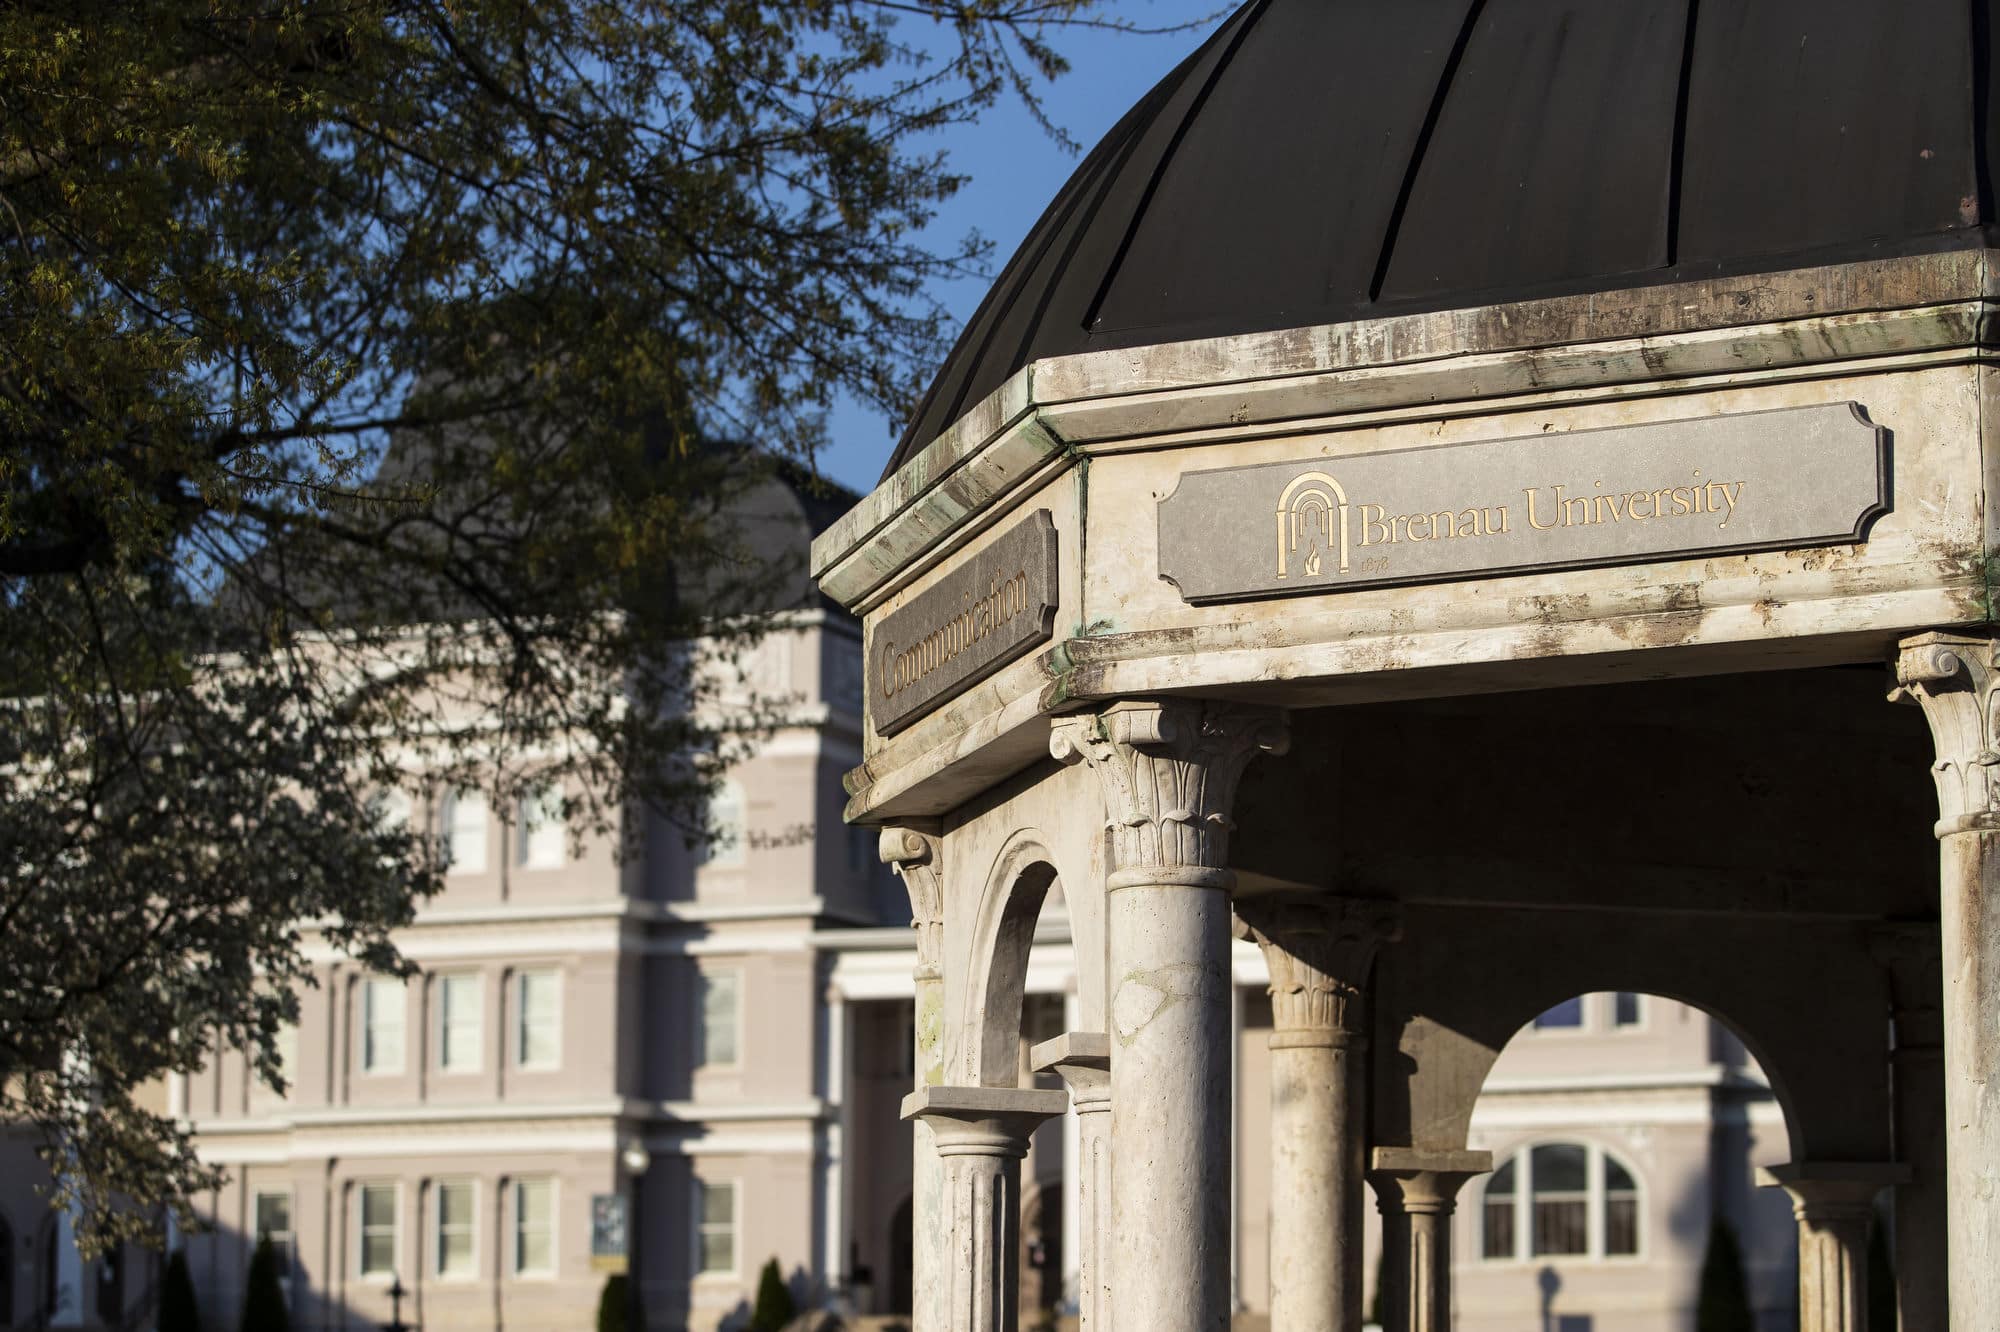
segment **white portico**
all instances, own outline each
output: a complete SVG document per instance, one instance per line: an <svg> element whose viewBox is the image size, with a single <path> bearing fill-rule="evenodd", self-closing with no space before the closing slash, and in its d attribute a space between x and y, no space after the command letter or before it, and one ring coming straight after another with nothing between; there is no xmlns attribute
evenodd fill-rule
<svg viewBox="0 0 2000 1332"><path fill-rule="evenodd" d="M1473 1102L1507 1037L1550 1003L1594 989L1661 993L1724 1017L1758 1056L1783 1107L1794 1159L1769 1173L1798 1216L1803 1327L1865 1329L1869 1217L1890 1190L1902 1326L1970 1332L2000 1323L2000 1114L1981 1100L2000 1073L1999 660L1987 567L1995 541L1994 253L1971 221L1908 222L1885 243L1865 184L1804 222L1716 210L1707 175L1737 169L1707 125L1718 93L1703 64L1799 36L1767 15L1718 33L1715 5L1643 29L1586 5L1558 43L1523 6L1468 7L1416 101L1431 107L1387 214L1351 300L1265 297L1336 225L1363 227L1340 210L1242 260L1234 287L1179 267L1171 236L1224 223L1159 213L1206 171L1211 195L1255 193L1258 161L1215 147L1255 118L1251 84L1302 76L1292 49L1347 22L1353 40L1421 17L1275 1L1247 6L1082 169L966 335L885 482L814 546L821 589L864 617L870 670L864 764L849 776L849 819L875 825L911 891L923 946L917 1038L916 1332L1011 1331L1015 1163L1061 1095L1018 1085L1022 979L1041 898L1060 882L1077 947L1077 1029L1036 1051L1091 1121L1080 1244L1085 1327L1214 1332L1229 1323L1229 946L1254 939L1273 979L1271 1305L1276 1332L1359 1328L1361 1211L1378 1207L1391 1255L1385 1312L1397 1332L1450 1328L1452 1216L1460 1189L1495 1164L1468 1144ZM1656 41L1687 67L1663 149L1652 125L1609 124L1607 141L1673 158L1663 251L1641 217L1560 243L1507 230L1477 282L1435 256L1427 288L1407 271L1429 244L1426 163L1477 142L1481 68L1508 34L1555 61L1548 99L1584 99ZM1796 24L1853 44L1930 41L1878 31L1860 8L1826 3Z"/></svg>

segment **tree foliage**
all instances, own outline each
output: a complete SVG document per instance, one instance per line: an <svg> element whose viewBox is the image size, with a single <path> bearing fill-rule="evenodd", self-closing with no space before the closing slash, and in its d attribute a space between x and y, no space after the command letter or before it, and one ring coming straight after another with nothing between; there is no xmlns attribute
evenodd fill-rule
<svg viewBox="0 0 2000 1332"><path fill-rule="evenodd" d="M834 394L901 410L946 328L925 284L977 261L977 243L933 254L917 233L956 184L923 136L1060 71L1059 28L1091 19L1091 0L32 0L0 8L0 701L0 1064L31 1076L0 1080L0 1113L39 1124L87 1247L218 1180L136 1089L225 1045L251 1050L259 1078L281 1087L278 1034L295 1012L307 935L378 968L398 966L389 936L438 878L425 837L381 818L384 788L481 786L502 809L533 784L559 780L573 828L612 829L640 801L698 825L701 797L730 748L706 701L718 678L685 643L721 658L770 593L730 504L767 458L808 464ZM715 438L755 439L756 454L705 446Z"/></svg>

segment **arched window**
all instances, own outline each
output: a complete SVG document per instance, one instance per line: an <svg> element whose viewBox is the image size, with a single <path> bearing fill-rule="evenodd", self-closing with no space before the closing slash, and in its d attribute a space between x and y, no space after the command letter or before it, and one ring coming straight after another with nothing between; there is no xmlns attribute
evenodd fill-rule
<svg viewBox="0 0 2000 1332"><path fill-rule="evenodd" d="M1481 1254L1488 1261L1512 1261L1553 1257L1610 1258L1636 1255L1639 1251L1639 1189L1630 1168L1597 1146L1560 1141L1523 1148L1504 1161L1488 1179L1483 1198Z"/></svg>

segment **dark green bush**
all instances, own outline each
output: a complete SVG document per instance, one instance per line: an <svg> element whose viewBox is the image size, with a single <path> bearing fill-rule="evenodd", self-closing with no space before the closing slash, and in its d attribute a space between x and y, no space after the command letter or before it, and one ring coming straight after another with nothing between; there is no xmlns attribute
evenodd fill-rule
<svg viewBox="0 0 2000 1332"><path fill-rule="evenodd" d="M161 1289L158 1320L158 1332L200 1332L200 1319L194 1288L183 1253L177 1249L170 1257Z"/></svg>
<svg viewBox="0 0 2000 1332"><path fill-rule="evenodd" d="M796 1308L789 1288L784 1281L775 1256L765 1264L761 1274L748 1332L780 1332L796 1315Z"/></svg>
<svg viewBox="0 0 2000 1332"><path fill-rule="evenodd" d="M1696 1332L1755 1332L1755 1317L1750 1302L1740 1245L1731 1227L1719 1217L1712 1221L1707 1253L1701 1270L1696 1318Z"/></svg>
<svg viewBox="0 0 2000 1332"><path fill-rule="evenodd" d="M262 1237L257 1243L249 1268L239 1332L290 1332L288 1311L279 1272L277 1255L268 1237Z"/></svg>
<svg viewBox="0 0 2000 1332"><path fill-rule="evenodd" d="M628 1318L629 1282L626 1274L613 1274L607 1278L601 1295L596 1318L596 1332L634 1332L629 1326Z"/></svg>

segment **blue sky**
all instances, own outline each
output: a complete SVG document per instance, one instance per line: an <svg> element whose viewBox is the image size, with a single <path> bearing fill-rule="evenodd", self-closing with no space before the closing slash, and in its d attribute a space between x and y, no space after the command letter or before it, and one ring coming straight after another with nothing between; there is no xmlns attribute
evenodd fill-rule
<svg viewBox="0 0 2000 1332"><path fill-rule="evenodd" d="M975 124L954 127L938 137L952 169L970 178L927 229L934 248L945 249L974 228L993 243L992 268L1003 266L1078 162L1078 156L1055 142L1014 102L1006 100ZM1095 143L1138 98L1206 37L1232 5L1220 0L1112 0L1106 12L1144 26L1161 26L1214 16L1197 28L1160 36L1079 30L1061 39L1071 70L1047 90L1046 107L1052 119L1086 149ZM874 487L903 424L849 402L836 410L831 419L831 445L818 459L822 471L832 479L863 493ZM970 317L986 290L985 280L941 284L935 292L960 322Z"/></svg>

